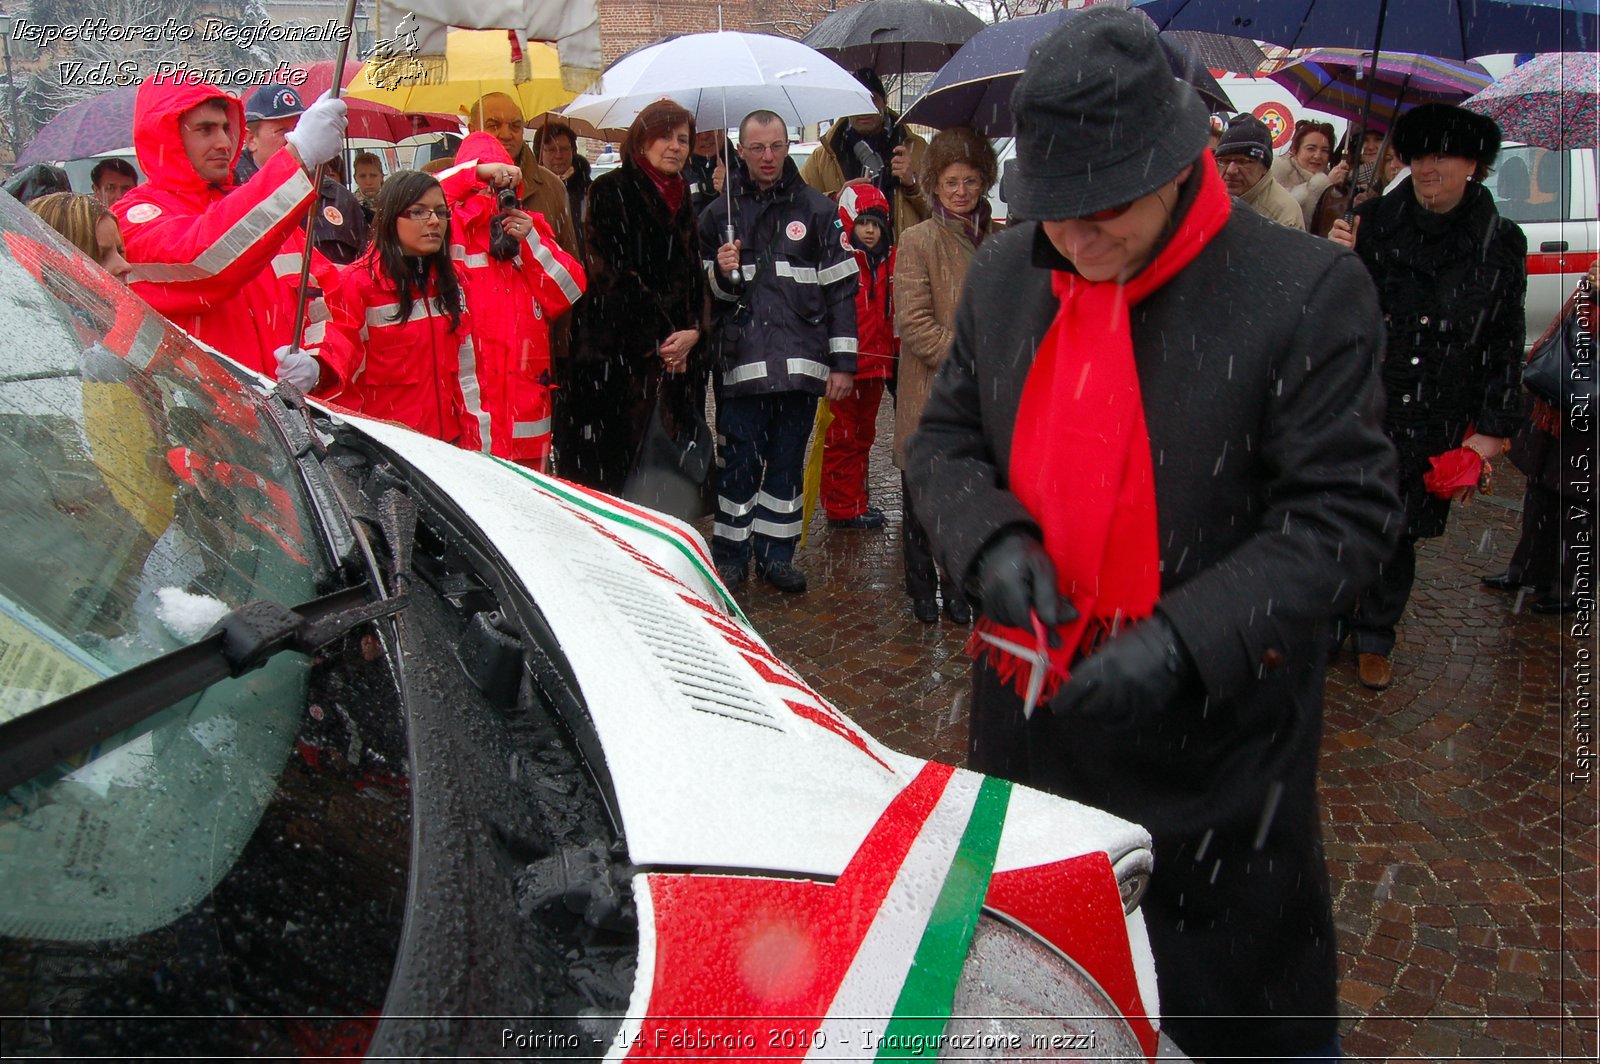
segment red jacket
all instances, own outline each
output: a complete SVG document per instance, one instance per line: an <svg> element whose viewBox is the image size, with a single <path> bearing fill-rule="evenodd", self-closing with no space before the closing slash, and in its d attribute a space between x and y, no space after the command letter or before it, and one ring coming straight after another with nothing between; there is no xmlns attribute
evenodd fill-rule
<svg viewBox="0 0 1600 1064"><path fill-rule="evenodd" d="M856 301L856 314L858 339L856 379L886 379L894 377L900 342L894 331L893 276L896 251L891 245L875 267L868 254L854 243L855 224L862 211L872 210L877 214L883 242L891 240L892 230L887 222L888 201L881 191L871 184L844 188L839 196L839 214L843 229L843 239L856 257L859 280Z"/></svg>
<svg viewBox="0 0 1600 1064"><path fill-rule="evenodd" d="M509 459L538 462L548 455L550 439L549 363L549 320L565 313L586 289L586 276L580 264L558 246L553 231L541 214L532 214L534 229L523 243L522 254L511 260L498 260L489 255L490 221L499 212L492 189L475 175L479 163L512 163L499 141L487 132L470 133L458 149L455 166L438 175L453 214L450 227L451 256L464 266L467 304L472 314L480 396L488 417L492 454Z"/></svg>
<svg viewBox="0 0 1600 1064"><path fill-rule="evenodd" d="M280 152L244 185L206 183L189 162L178 125L181 114L211 99L224 102L241 145L245 133L241 101L216 88L185 75L151 75L137 92L133 136L138 160L148 179L113 205L133 268L128 282L140 296L186 331L250 368L275 378L275 349L291 342L306 210L315 198L310 180L288 151ZM338 284L333 265L314 253L311 295L302 342L308 348L320 345L329 313L320 290Z"/></svg>
<svg viewBox="0 0 1600 1064"><path fill-rule="evenodd" d="M437 302L437 284L431 284L426 299L415 299L407 321L394 321L400 306L395 285L382 273L376 247L342 270L340 283L330 297L336 323L323 347L324 361L346 370L349 382L337 398L340 404L366 416L398 422L429 436L472 450L481 450L488 419L479 400L470 316L463 310L459 326L452 330L450 317ZM359 331L348 327L346 323L359 323Z"/></svg>

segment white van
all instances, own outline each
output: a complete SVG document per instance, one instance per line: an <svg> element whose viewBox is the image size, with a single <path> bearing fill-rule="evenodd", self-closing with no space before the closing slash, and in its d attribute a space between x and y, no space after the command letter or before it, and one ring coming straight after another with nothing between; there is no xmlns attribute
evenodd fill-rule
<svg viewBox="0 0 1600 1064"><path fill-rule="evenodd" d="M1528 240L1528 286L1526 302L1526 343L1530 346L1547 327L1600 250L1597 237L1600 190L1597 186L1596 153L1593 148L1559 151L1519 144L1506 144L1484 185L1493 193L1500 215L1520 225Z"/></svg>

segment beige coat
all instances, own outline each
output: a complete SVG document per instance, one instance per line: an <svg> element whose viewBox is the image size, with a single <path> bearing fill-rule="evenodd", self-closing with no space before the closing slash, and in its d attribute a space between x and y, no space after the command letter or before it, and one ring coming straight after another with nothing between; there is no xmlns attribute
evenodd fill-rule
<svg viewBox="0 0 1600 1064"><path fill-rule="evenodd" d="M1271 173L1272 178L1285 188L1302 211L1303 228L1310 230L1318 202L1331 183L1331 177L1326 173L1314 173L1305 169L1291 155L1281 155L1274 158Z"/></svg>
<svg viewBox="0 0 1600 1064"><path fill-rule="evenodd" d="M975 250L958 221L933 217L906 230L897 252L894 283L896 328L901 341L897 380L894 460L896 467L905 468L905 443L916 428L929 395L935 372L948 353L964 280Z"/></svg>
<svg viewBox="0 0 1600 1064"><path fill-rule="evenodd" d="M1256 185L1238 198L1264 217L1295 229L1305 230L1306 226L1300 205L1295 201L1291 194L1276 181L1269 172L1263 175Z"/></svg>

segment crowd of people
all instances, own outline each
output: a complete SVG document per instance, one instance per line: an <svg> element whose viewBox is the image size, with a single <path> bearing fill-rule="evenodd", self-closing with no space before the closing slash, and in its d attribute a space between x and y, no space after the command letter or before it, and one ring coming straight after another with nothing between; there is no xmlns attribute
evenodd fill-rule
<svg viewBox="0 0 1600 1064"><path fill-rule="evenodd" d="M794 554L802 532L806 451L825 400L821 501L831 527L870 533L887 523L867 491L867 458L888 391L905 497L901 531L908 608L919 622L974 623L969 765L1112 810L1152 829L1157 871L1144 902L1171 1037L1195 1056L1337 1059L1334 936L1314 798L1323 672L1348 638L1364 685L1384 689L1422 538L1437 537L1507 451L1529 472L1525 535L1495 589L1536 589L1539 613L1571 608L1561 556L1593 533L1549 468L1566 413L1547 401L1527 413L1521 386L1526 240L1482 185L1501 147L1494 121L1442 103L1418 106L1345 158L1328 123L1297 122L1285 155L1253 116L1215 116L1169 68L1147 19L1096 7L1066 22L1039 46L1013 95L1017 156L1005 172L1009 225L992 219L989 195L1002 176L991 142L966 127L924 138L901 124L871 70L857 72L876 109L834 124L801 171L782 116L760 109L742 117L735 144L668 99L647 106L628 128L617 169L593 178L571 127L547 123L529 144L517 101L495 93L478 100L454 156L386 175L377 155L353 158L353 190L326 171L343 149L344 103L265 86L244 102L212 86L157 75L139 87L134 141L144 178L117 160L95 167L93 197L52 188L48 172L11 186L49 224L193 335L258 372L357 411L613 493L625 493L652 431L682 438L715 398L716 468L706 488L716 568L730 590L756 575L784 593L808 587ZM1436 460L1462 448L1480 478L1439 487ZM307 212L315 212L306 313L297 314Z"/></svg>

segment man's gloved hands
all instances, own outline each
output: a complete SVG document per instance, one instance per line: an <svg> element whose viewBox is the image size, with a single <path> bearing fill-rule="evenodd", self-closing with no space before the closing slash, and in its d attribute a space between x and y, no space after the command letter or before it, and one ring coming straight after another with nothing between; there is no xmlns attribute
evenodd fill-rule
<svg viewBox="0 0 1600 1064"><path fill-rule="evenodd" d="M1104 645L1100 650L1079 662L1049 705L1061 718L1073 714L1094 718L1106 724L1131 724L1141 714L1157 711L1171 702L1194 673L1194 662L1170 623L1157 612Z"/></svg>
<svg viewBox="0 0 1600 1064"><path fill-rule="evenodd" d="M348 118L348 108L345 100L330 98L331 90L318 98L301 116L294 129L285 134L285 140L295 147L304 166L310 171L335 157L342 149Z"/></svg>
<svg viewBox="0 0 1600 1064"><path fill-rule="evenodd" d="M1031 610L1048 629L1076 620L1078 615L1070 601L1058 594L1054 567L1042 544L1030 533L1011 530L993 541L980 553L976 566L979 601L981 612L1000 625L1032 630Z"/></svg>
<svg viewBox="0 0 1600 1064"><path fill-rule="evenodd" d="M277 380L294 385L303 393L309 393L315 388L320 378L321 367L316 357L318 349L307 351L294 348L290 345L285 345L276 349L274 353L277 361Z"/></svg>

